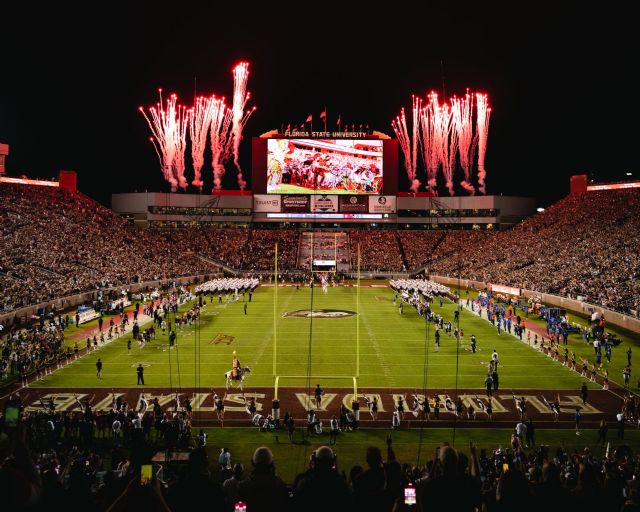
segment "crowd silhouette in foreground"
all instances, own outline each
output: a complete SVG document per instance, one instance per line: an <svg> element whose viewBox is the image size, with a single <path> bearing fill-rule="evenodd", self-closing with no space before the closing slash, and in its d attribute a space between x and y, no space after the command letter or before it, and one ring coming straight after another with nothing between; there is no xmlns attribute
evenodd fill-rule
<svg viewBox="0 0 640 512"><path fill-rule="evenodd" d="M45 402L40 412L25 411L15 427L2 420L4 434L0 439L0 495L7 510L192 510L195 502L208 510L233 511L236 501L245 502L248 511L400 511L411 510L490 511L633 511L640 510L638 479L640 459L626 444L610 448L599 458L587 448L577 451L511 442L511 447L486 450L470 445L461 450L444 443L431 453L422 455L419 465L396 458L391 436L387 437L386 447L363 447L364 466L342 467L332 447L322 446L323 436L312 436L308 466L289 483L278 477L278 463L269 447L257 448L251 460L235 460L228 450L215 445L202 430L192 433L187 412L164 409L156 403L142 403L130 410L121 400L115 400L111 412L95 414L87 403L79 403L80 412L57 412ZM160 452L160 462L152 464L154 476L149 485L140 485L141 468ZM405 489L411 486L416 490L417 505L404 504ZM188 454L183 463L165 461L177 453ZM591 445L606 444L601 431ZM20 406L20 396L11 397L12 405Z"/></svg>

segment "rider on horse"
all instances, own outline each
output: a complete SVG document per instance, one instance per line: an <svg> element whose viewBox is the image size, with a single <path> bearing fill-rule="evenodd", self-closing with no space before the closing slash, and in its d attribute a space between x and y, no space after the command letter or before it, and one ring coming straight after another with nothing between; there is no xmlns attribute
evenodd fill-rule
<svg viewBox="0 0 640 512"><path fill-rule="evenodd" d="M239 379L240 375L241 367L236 351L233 351L232 367L231 374L232 379L236 380Z"/></svg>

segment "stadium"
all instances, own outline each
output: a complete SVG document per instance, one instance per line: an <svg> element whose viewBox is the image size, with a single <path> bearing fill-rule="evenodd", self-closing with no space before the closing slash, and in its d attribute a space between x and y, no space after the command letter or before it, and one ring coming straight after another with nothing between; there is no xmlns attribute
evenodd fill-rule
<svg viewBox="0 0 640 512"><path fill-rule="evenodd" d="M138 149L158 159L144 170L151 190L100 181L108 202L83 191L84 170L60 170L56 179L13 172L14 141L0 143L0 395L2 399L2 493L16 509L63 507L70 497L78 507L111 510L148 506L164 510L183 510L191 499L210 503L214 510L427 510L447 506L456 510L505 510L579 505L586 510L636 510L636 452L640 445L640 375L634 370L640 348L640 183L628 172L623 179L594 180L588 173L573 173L564 185L569 192L545 207L528 194L492 193L489 151L500 152L489 133L493 107L491 91L416 95L387 128L345 122L325 106L302 121L260 131L252 126L255 105L267 99L250 95L249 63L241 62L223 75L234 84L232 101L217 91L194 97L192 106L181 106L176 95L162 94L156 106L139 108L136 130L154 144Z"/></svg>

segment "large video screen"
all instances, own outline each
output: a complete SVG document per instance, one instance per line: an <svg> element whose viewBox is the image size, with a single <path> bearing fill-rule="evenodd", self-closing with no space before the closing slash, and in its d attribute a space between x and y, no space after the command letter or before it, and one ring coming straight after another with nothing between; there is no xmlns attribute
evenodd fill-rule
<svg viewBox="0 0 640 512"><path fill-rule="evenodd" d="M267 150L267 193L272 194L382 194L383 178L383 145L381 140L342 139L269 139Z"/></svg>

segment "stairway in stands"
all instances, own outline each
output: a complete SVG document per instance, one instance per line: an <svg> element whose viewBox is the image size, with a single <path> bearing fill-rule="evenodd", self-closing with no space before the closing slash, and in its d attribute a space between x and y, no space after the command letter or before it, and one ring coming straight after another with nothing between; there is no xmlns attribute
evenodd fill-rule
<svg viewBox="0 0 640 512"><path fill-rule="evenodd" d="M398 234L396 230L395 234L396 240L402 260L403 266L405 271L409 269L409 263L406 257L403 245L399 235Z"/></svg>
<svg viewBox="0 0 640 512"><path fill-rule="evenodd" d="M314 259L332 260L337 259L337 271L342 272L349 271L350 254L348 234L340 231L323 231L321 232L303 232L300 239L300 243L298 253L297 268L301 270L309 270L312 254Z"/></svg>

